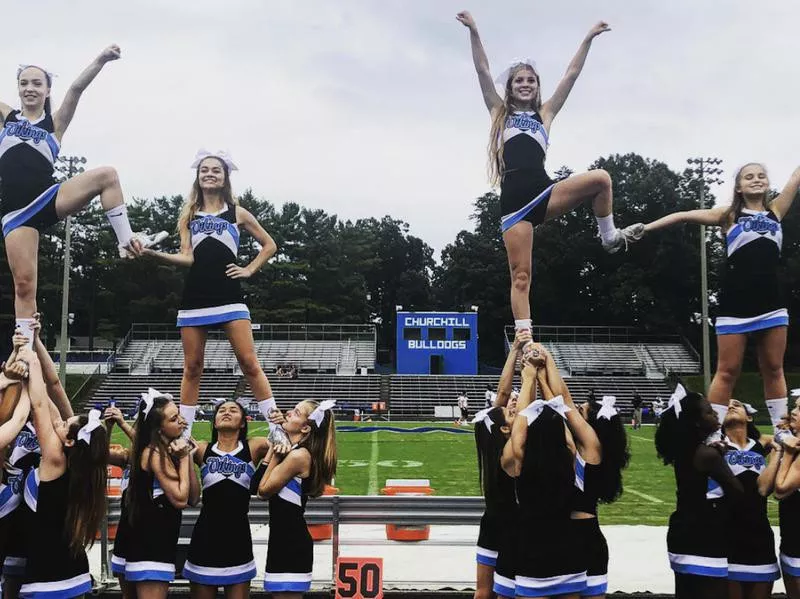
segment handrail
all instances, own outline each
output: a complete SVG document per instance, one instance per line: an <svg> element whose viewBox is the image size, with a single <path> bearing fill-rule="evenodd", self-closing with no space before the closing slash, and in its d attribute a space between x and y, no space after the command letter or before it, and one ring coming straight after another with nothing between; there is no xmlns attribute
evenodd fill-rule
<svg viewBox="0 0 800 599"><path fill-rule="evenodd" d="M427 525L478 525L485 509L485 502L482 496L457 497L453 496L341 496L335 495L321 497L309 500L305 512L306 521L310 524L332 524L334 529L332 541L333 563L335 564L339 549L339 525L344 524L393 524L414 526ZM100 543L101 551L101 586L114 583L114 578L108 578L108 525L119 523L120 511L120 497L108 498L106 517L102 526ZM253 497L250 502L249 519L251 525L266 525L269 520L268 503ZM191 536L183 533L194 526L199 516L200 506L183 509L180 539L187 539ZM254 539L253 544L266 544L266 539Z"/></svg>

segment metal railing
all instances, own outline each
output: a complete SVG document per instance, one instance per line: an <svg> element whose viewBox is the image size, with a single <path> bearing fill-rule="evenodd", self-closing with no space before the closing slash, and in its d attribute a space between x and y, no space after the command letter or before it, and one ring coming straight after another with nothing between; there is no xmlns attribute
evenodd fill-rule
<svg viewBox="0 0 800 599"><path fill-rule="evenodd" d="M377 337L376 327L372 324L333 324L311 323L306 324L282 323L252 323L253 334L255 341L278 341L282 340L295 341L336 341L345 340L376 341ZM129 335L131 340L167 340L180 338L180 332L173 324L159 323L133 323ZM216 339L223 340L228 339L223 331L215 331L211 330L207 339Z"/></svg>
<svg viewBox="0 0 800 599"><path fill-rule="evenodd" d="M533 325L532 332L535 340L541 342L611 343L673 343L684 344L684 338L679 335L646 333L636 327L616 326L601 326ZM515 331L513 325L505 325L505 332L507 340L513 340Z"/></svg>
<svg viewBox="0 0 800 599"><path fill-rule="evenodd" d="M484 512L484 498L480 496L464 497L436 496L343 496L333 495L309 500L305 512L307 524L331 524L333 529L331 544L334 570L339 554L339 528L341 524L390 524L414 526L429 525L478 525ZM107 514L101 528L101 586L116 584L115 579L109 577L109 558L108 525L119 523L120 511L120 498L109 498ZM183 513L179 545L188 545L189 539L200 512L200 506L184 509ZM263 525L269 522L268 503L253 497L250 502L249 519L251 525ZM266 539L254 539L252 543L259 545L268 543ZM335 571L332 571L331 581L335 579Z"/></svg>

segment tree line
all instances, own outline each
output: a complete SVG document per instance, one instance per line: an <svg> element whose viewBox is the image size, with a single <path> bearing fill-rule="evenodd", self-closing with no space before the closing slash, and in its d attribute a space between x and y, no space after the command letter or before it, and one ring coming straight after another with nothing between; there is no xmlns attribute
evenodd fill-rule
<svg viewBox="0 0 800 599"><path fill-rule="evenodd" d="M377 323L379 362L392 361L396 304L407 310L461 310L479 306L480 361L495 365L503 360L503 326L512 321L508 298L510 278L501 236L498 196L490 191L473 201L472 230L462 230L443 250L437 263L432 246L412 234L409 224L388 215L347 221L324 211L287 203L280 206L247 190L240 197L241 205L254 214L276 241L279 251L269 265L242 284L254 322L299 323ZM700 312L700 230L696 225L681 226L650 235L627 251L608 256L601 248L594 218L589 207L582 208L537 228L534 236L532 309L534 323L553 325L635 326L646 332L680 334L696 343L700 332L695 315ZM70 335L112 339L122 337L134 322L175 323L185 275L179 267L160 264L151 259L123 260L118 258L115 239L98 202L73 219L70 310L75 316ZM672 211L699 208L700 183L689 170L677 173L662 162L627 153L598 159L589 168L606 168L614 183L614 213L617 224L650 221ZM52 346L60 324L64 224L59 225L41 237L39 253L39 308L46 316L45 335ZM166 251L178 251L177 220L183 200L181 196L139 199L128 205L133 230L166 230L174 233L164 245ZM784 218L783 273L790 313L800 314L800 218L797 207ZM708 228L709 278L712 309L724 255L724 242L718 228ZM13 324L13 285L3 249L0 259L0 321L8 331ZM239 264L246 264L259 250L252 237L242 236ZM557 176L569 176L570 170L562 167Z"/></svg>

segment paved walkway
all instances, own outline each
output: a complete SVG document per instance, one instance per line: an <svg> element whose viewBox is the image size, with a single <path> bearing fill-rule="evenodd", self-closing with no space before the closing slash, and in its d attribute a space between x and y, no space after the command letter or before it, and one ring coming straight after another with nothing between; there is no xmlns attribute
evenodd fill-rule
<svg viewBox="0 0 800 599"><path fill-rule="evenodd" d="M350 557L382 557L384 561L384 586L388 589L438 589L447 588L460 590L474 588L475 571L474 544L478 534L478 526L432 526L429 541L417 543L386 542L384 527L375 525L342 525L340 532L340 555ZM602 528L608 542L610 553L609 576L609 593L617 591L630 593L649 591L653 593L672 593L674 589L672 573L669 568L666 555L666 527L642 526L607 526ZM316 544L313 574L314 587L324 587L331 584L332 576L332 544L327 541ZM255 582L260 588L266 556L267 526L260 526L253 529L255 558L259 568L259 578ZM99 579L100 569L100 548L98 543L90 552L91 572ZM783 582L777 581L774 590L777 594L784 592ZM779 538L777 528L774 535Z"/></svg>

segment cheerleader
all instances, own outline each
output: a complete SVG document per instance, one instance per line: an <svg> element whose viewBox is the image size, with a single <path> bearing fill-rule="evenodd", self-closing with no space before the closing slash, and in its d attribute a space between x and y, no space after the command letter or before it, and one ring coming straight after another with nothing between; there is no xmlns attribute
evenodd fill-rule
<svg viewBox="0 0 800 599"><path fill-rule="evenodd" d="M40 466L28 473L24 483L24 499L32 514L25 535L28 553L24 579L19 593L22 598L66 598L79 596L91 592L92 584L85 547L92 544L105 513L106 470L109 440L98 410L91 410L88 416L74 416L65 421L54 418L44 383L41 365L35 353L26 347L19 350L18 359L27 363L29 374L27 383L36 433L41 447Z"/></svg>
<svg viewBox="0 0 800 599"><path fill-rule="evenodd" d="M127 560L129 539L131 534L126 500L130 474L130 459L131 451L128 447L115 450L110 450L109 463L123 469L123 475L121 481L120 515L111 556L111 571L118 581L123 599L132 599L136 597L134 585L125 579L125 565ZM134 441L135 431L124 419L122 412L114 406L110 406L105 410L103 417L107 424L110 438L113 425L117 424L130 441Z"/></svg>
<svg viewBox="0 0 800 599"><path fill-rule="evenodd" d="M673 213L645 225L645 233L680 223L694 223L721 227L725 235L727 250L727 261L721 284L716 330L718 360L715 374L708 392L708 399L717 413L720 423L726 417L729 401L741 371L747 336L752 333L755 337L765 399L773 426L777 424L787 409L787 388L783 367L787 339L788 313L778 269L783 238L782 221L790 209L800 186L800 168L796 169L779 195L770 201L770 184L765 167L757 163L748 163L739 169L735 175L732 205Z"/></svg>
<svg viewBox="0 0 800 599"><path fill-rule="evenodd" d="M713 433L718 432L720 425L710 403L699 393L687 393L682 385L678 385L670 400L668 409L664 412L655 436L656 451L666 465L673 465L677 487L677 505L670 518L667 539L670 565L674 573L676 599L723 599L728 597L728 567L726 533L729 503L737 501L743 494L743 485L734 475L717 447L707 446L704 441Z"/></svg>
<svg viewBox="0 0 800 599"><path fill-rule="evenodd" d="M540 370L539 381L546 397L557 393L563 396L565 404L570 408L566 415L566 421L575 442L575 484L576 488L571 515L579 538L587 569L587 587L581 591L581 597L604 598L607 591L607 578L609 554L606 540L599 526L597 503L613 503L621 496L623 488L622 472L627 466L630 460L628 441L622 421L615 407L616 397L604 395L601 400L588 401L576 408L571 395L557 368L551 354L542 348L546 359L544 371Z"/></svg>
<svg viewBox="0 0 800 599"><path fill-rule="evenodd" d="M169 583L175 578L175 565L182 510L189 505L195 505L199 499L199 487L191 456L194 448L192 441L181 438L186 425L171 397L151 389L141 402L136 421L129 482L126 499L130 529L124 575L127 582L134 583L137 597L164 598L168 595Z"/></svg>
<svg viewBox="0 0 800 599"><path fill-rule="evenodd" d="M494 596L503 597L515 597L513 557L515 548L513 531L517 511L514 480L503 471L500 465L500 458L504 447L508 441L516 412L508 406L512 390L514 373L522 344L528 340L523 331L515 340L508 355L498 383L493 406L478 412L473 421L478 463L479 480L484 496L486 506L480 524L476 555L477 566L475 599L489 599Z"/></svg>
<svg viewBox="0 0 800 599"><path fill-rule="evenodd" d="M574 210L579 204L589 201L598 224L603 247L612 253L641 238L642 227L640 223L621 230L615 227L612 212L612 183L608 172L598 169L555 182L547 175L544 165L552 122L560 111L582 70L594 38L611 29L606 22L599 22L587 34L550 99L542 103L539 75L533 61L526 59L514 62L493 81L486 55L474 20L468 11L458 13L457 18L470 32L472 55L484 101L492 119L489 144L489 166L491 182L500 185L501 224L511 275L511 303L516 329L531 330L529 301L534 227ZM496 92L495 84L503 87L503 98Z"/></svg>
<svg viewBox="0 0 800 599"><path fill-rule="evenodd" d="M286 413L283 427L292 445L270 447L264 460L268 465L258 488L258 497L269 500L270 528L264 585L264 589L272 593L275 599L298 599L310 589L313 563L313 543L304 518L304 511L308 497L318 497L332 480L336 470L337 457L333 408L336 401L328 400L319 403L310 400L300 402Z"/></svg>
<svg viewBox="0 0 800 599"><path fill-rule="evenodd" d="M212 419L213 425L210 442L199 442L194 461L201 470L202 486L202 508L193 532L183 574L191 583L191 596L196 599L214 599L219 586L224 587L226 597L249 597L250 582L256 575L248 513L251 494L250 487L255 471L255 465L267 455L269 445L265 437L248 438L246 410L237 401L223 401L216 406ZM226 538L224 548L220 548L220 538Z"/></svg>
<svg viewBox="0 0 800 599"><path fill-rule="evenodd" d="M79 76L68 89L60 107L52 113L50 99L52 75L39 66L23 65L17 72L17 84L21 105L19 111L0 101L0 117L5 125L0 135L0 209L6 252L15 287L15 310L17 326L32 340L28 325L36 309L38 236L53 224L81 210L97 195L116 235L121 257L131 257L133 252L166 238L164 231L153 238L131 230L117 173L111 166L91 169L59 184L54 179L54 166L60 150L61 141L71 122L81 96L106 63L120 58L120 48L113 44L104 50Z"/></svg>
<svg viewBox="0 0 800 599"><path fill-rule="evenodd" d="M7 530L7 540L3 554L3 591L6 599L15 599L25 576L28 550L26 540L31 524L32 513L22 498L23 485L28 474L40 465L41 450L31 415L10 447L3 470L3 477L10 490L3 527ZM5 371L16 380L23 380L29 374L25 363L16 359L23 346L27 345L33 336L33 345L41 370L53 422L65 421L75 417L70 401L59 379L57 370L48 352L40 338L40 314L36 313L30 323L26 323L16 331L12 341L14 350Z"/></svg>
<svg viewBox="0 0 800 599"><path fill-rule="evenodd" d="M277 247L272 238L252 215L239 205L231 189L230 172L238 169L226 152L213 154L200 149L192 166L196 172L194 184L180 215L178 225L181 241L181 253L172 254L146 249L141 252L166 263L189 267L177 323L180 329L184 355L184 371L181 386L180 412L188 424L186 435L190 435L197 407L200 379L203 372L205 346L209 326L221 326L227 335L240 366L258 403L259 410L267 419L271 410L276 408L269 382L260 365L256 354L248 307L244 303L240 282L256 273L276 251ZM262 246L257 256L246 266L236 265L241 228L245 229Z"/></svg>
<svg viewBox="0 0 800 599"><path fill-rule="evenodd" d="M798 456L800 441L798 437L800 430L800 397L790 413L788 423L791 434L787 440L781 443L785 449L777 474L775 488L775 495L779 500L779 518L781 539L780 546L780 560L784 583L789 599L800 599L800 460Z"/></svg>
<svg viewBox="0 0 800 599"><path fill-rule="evenodd" d="M722 429L723 441L728 449L724 457L734 475L741 483L745 493L742 500L732 505L730 523L727 529L729 533L728 548L728 578L732 596L745 599L768 599L771 595L773 584L780 576L778 562L776 558L774 536L767 516L767 498L773 491L778 468L783 450L781 446L773 443L770 437L763 438L753 423L755 409L732 398Z"/></svg>
<svg viewBox="0 0 800 599"><path fill-rule="evenodd" d="M532 401L535 396L539 370L544 367L543 353L539 344L535 344L522 368L522 386L518 402L518 412L513 424L511 437L503 452L501 464L508 475L516 477L516 489L518 504L515 590L516 596L540 598L562 596L577 597L587 584L585 561L574 545L578 529L570 517L575 480L575 458L564 420L569 410L561 396ZM550 392L546 385L542 390L544 395Z"/></svg>

